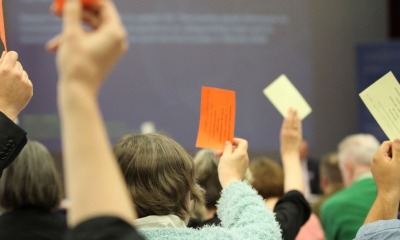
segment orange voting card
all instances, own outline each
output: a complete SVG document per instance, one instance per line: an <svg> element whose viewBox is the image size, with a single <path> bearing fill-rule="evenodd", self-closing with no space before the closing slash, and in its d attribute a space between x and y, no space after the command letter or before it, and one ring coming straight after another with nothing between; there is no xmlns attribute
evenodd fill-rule
<svg viewBox="0 0 400 240"><path fill-rule="evenodd" d="M4 50L7 51L6 37L5 28L4 20L3 7L3 0L0 0L0 33L1 41L2 41L4 46Z"/></svg>
<svg viewBox="0 0 400 240"><path fill-rule="evenodd" d="M233 141L234 134L236 103L235 96L235 91L228 90L209 87L202 87L200 117L198 135L196 143L196 147L222 150L226 141Z"/></svg>
<svg viewBox="0 0 400 240"><path fill-rule="evenodd" d="M68 1L66 0L54 0L53 6L53 12L54 10L56 14L61 15L62 15L63 7L65 1ZM100 1L98 0L81 0L83 5L86 6L97 4Z"/></svg>

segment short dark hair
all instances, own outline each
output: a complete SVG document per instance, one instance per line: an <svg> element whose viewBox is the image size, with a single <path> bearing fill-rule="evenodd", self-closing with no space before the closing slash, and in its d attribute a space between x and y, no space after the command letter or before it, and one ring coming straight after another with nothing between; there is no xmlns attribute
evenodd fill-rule
<svg viewBox="0 0 400 240"><path fill-rule="evenodd" d="M26 145L13 163L5 170L3 175L0 180L0 206L6 210L14 210L27 205L45 208L46 209L51 210L57 207L62 199L63 191L62 191L60 175L56 169L53 158L45 146L38 142L29 140Z"/></svg>
<svg viewBox="0 0 400 240"><path fill-rule="evenodd" d="M144 217L150 215L164 215L173 214L178 216L182 219L191 214L187 199L188 192L192 200L194 200L195 205L201 205L203 202L203 192L196 182L195 175L195 167L191 156L176 142L172 139L164 135L158 134L146 134L144 135L132 135L126 136L119 140L114 149L115 154L120 166L133 199L139 217Z"/></svg>

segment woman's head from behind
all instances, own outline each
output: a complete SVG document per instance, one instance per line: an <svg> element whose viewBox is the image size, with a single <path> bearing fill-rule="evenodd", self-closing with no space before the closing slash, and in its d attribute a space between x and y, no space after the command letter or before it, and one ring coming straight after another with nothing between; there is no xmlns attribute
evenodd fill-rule
<svg viewBox="0 0 400 240"><path fill-rule="evenodd" d="M252 185L258 192L263 198L267 199L273 197L281 197L284 193L284 175L282 167L277 163L273 160L265 157L261 157L255 159L250 162L249 168L253 175L253 180Z"/></svg>
<svg viewBox="0 0 400 240"><path fill-rule="evenodd" d="M194 163L190 155L177 143L169 137L159 134L147 134L145 135L131 135L121 138L115 146L114 151L124 176L130 192L134 200L139 217L143 217L151 215L166 215L173 214L178 216L184 220L190 216L189 203L189 197L196 203L201 203L203 200L203 193L201 188L196 184Z"/></svg>
<svg viewBox="0 0 400 240"><path fill-rule="evenodd" d="M56 169L53 159L45 146L38 142L34 141L29 141L13 163L5 170L3 175L0 180L0 204L3 209L8 210L14 210L26 206L30 206L41 207L50 210L55 209L59 204L62 198L62 190L60 176Z"/></svg>

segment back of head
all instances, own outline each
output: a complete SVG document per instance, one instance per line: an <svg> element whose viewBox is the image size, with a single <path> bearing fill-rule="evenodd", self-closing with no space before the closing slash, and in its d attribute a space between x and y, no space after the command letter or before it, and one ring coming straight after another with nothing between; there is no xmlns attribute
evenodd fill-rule
<svg viewBox="0 0 400 240"><path fill-rule="evenodd" d="M320 172L321 176L325 177L328 183L331 184L343 184L343 180L341 174L339 166L339 161L337 153L328 153L322 157L320 165Z"/></svg>
<svg viewBox="0 0 400 240"><path fill-rule="evenodd" d="M5 170L3 175L0 180L0 206L7 210L13 210L25 206L31 206L40 207L51 210L58 206L62 197L62 188L59 174L56 169L53 159L45 146L38 142L34 141L29 141L13 163Z"/></svg>
<svg viewBox="0 0 400 240"><path fill-rule="evenodd" d="M347 137L340 142L338 146L338 151L339 163L342 164L345 160L349 160L358 165L369 166L372 159L375 153L379 147L379 142L373 135L369 134L355 134Z"/></svg>
<svg viewBox="0 0 400 240"><path fill-rule="evenodd" d="M158 134L147 134L143 135L131 135L121 138L115 146L114 151L137 209L138 217L143 217L151 215L163 215L174 214L184 219L190 215L188 201L188 197L198 203L203 201L203 193L201 188L196 184L194 163L191 157L180 145L170 138L166 136Z"/></svg>
<svg viewBox="0 0 400 240"><path fill-rule="evenodd" d="M256 189L261 196L266 199L273 197L281 197L284 193L284 174L282 168L278 163L271 159L264 157L260 157L262 158L257 158L251 161L249 166L251 172L253 176L252 186Z"/></svg>
<svg viewBox="0 0 400 240"><path fill-rule="evenodd" d="M213 154L215 153L211 150L204 149L197 152L194 158L195 167L196 171L196 178L199 184L205 191L206 208L215 208L217 202L220 197L220 194L222 190L222 187L219 180L218 171L218 167L219 159Z"/></svg>

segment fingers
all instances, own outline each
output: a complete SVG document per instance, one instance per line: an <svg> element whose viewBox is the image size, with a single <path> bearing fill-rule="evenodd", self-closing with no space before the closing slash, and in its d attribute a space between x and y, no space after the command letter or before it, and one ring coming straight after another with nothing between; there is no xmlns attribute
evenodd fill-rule
<svg viewBox="0 0 400 240"><path fill-rule="evenodd" d="M119 15L119 14L115 6L112 1L107 0L102 1L104 2L100 2L106 6L100 8L100 13L101 17L105 22L104 26L105 25L110 25L115 26L116 24L121 25L121 21Z"/></svg>
<svg viewBox="0 0 400 240"><path fill-rule="evenodd" d="M73 32L79 29L81 29L82 9L82 4L80 0L67 0L64 5L63 14L63 31L67 33L69 32Z"/></svg>
<svg viewBox="0 0 400 240"><path fill-rule="evenodd" d="M238 147L235 149L240 150L247 151L248 147L248 143L247 140L239 138L234 138L233 143L233 144Z"/></svg>
<svg viewBox="0 0 400 240"><path fill-rule="evenodd" d="M395 139L393 142L391 147L393 159L398 161L400 161L400 139Z"/></svg>
<svg viewBox="0 0 400 240"><path fill-rule="evenodd" d="M6 67L14 67L18 59L18 53L14 51L11 51L4 54L4 60L2 61L2 65L4 65Z"/></svg>
<svg viewBox="0 0 400 240"><path fill-rule="evenodd" d="M47 42L45 47L47 51L52 52L56 52L59 46L60 46L61 40L61 35L57 35Z"/></svg>
<svg viewBox="0 0 400 240"><path fill-rule="evenodd" d="M232 153L233 147L231 142L227 141L226 141L224 149L222 155L223 156L225 155L226 156Z"/></svg>

